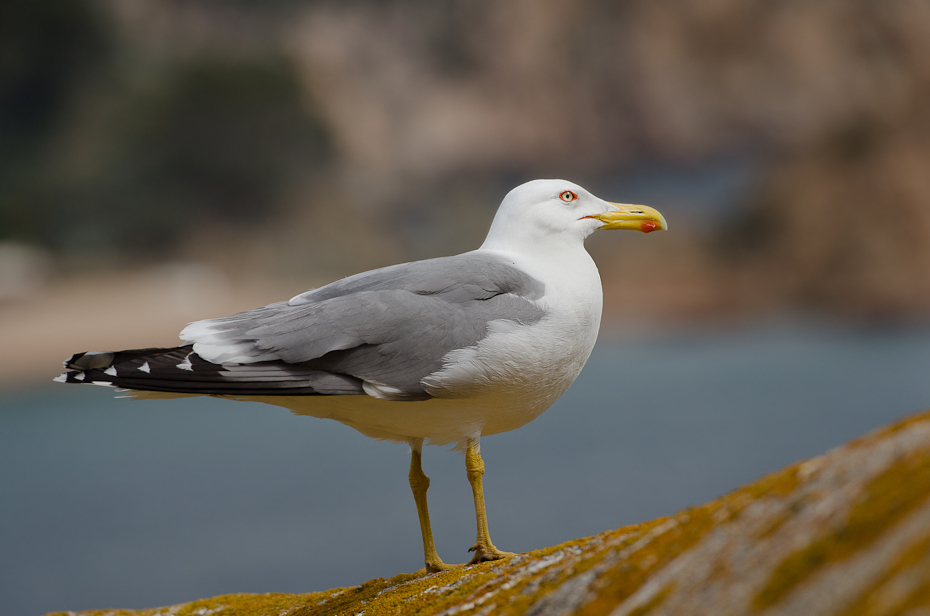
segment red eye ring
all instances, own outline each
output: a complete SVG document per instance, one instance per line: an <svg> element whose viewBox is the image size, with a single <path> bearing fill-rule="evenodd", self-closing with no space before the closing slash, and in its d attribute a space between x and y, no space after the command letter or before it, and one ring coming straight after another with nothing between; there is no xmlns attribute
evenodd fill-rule
<svg viewBox="0 0 930 616"><path fill-rule="evenodd" d="M560 193L559 197L564 203L569 203L577 199L577 195L573 192L569 190L566 190Z"/></svg>

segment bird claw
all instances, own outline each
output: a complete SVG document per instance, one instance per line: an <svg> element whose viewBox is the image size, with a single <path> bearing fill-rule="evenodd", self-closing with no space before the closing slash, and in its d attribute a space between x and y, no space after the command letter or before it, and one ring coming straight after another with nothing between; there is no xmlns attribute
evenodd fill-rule
<svg viewBox="0 0 930 616"><path fill-rule="evenodd" d="M475 553L468 564L471 565L483 562L503 559L513 557L518 554L504 551L497 548L492 544L489 543L486 545L481 542L477 542L468 550Z"/></svg>
<svg viewBox="0 0 930 616"><path fill-rule="evenodd" d="M460 568L464 566L463 564L449 564L445 563L440 560L438 563L426 563L426 566L421 571L428 573L437 573L453 569Z"/></svg>

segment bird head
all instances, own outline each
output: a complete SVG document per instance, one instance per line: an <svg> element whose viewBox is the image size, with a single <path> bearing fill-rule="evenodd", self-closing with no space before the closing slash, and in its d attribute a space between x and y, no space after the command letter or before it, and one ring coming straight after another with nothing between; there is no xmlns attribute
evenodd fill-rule
<svg viewBox="0 0 930 616"><path fill-rule="evenodd" d="M494 219L483 248L511 249L519 245L543 248L547 245L569 243L579 244L596 230L633 230L647 232L667 229L667 224L663 216L655 209L647 206L612 203L598 198L577 184L563 180L534 180L516 187L506 195Z"/></svg>

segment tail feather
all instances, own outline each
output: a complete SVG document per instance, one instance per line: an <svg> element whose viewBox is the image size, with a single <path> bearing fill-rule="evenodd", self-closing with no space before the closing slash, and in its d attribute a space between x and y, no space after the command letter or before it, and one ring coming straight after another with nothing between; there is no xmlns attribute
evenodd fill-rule
<svg viewBox="0 0 930 616"><path fill-rule="evenodd" d="M170 392L184 394L223 395L356 395L364 393L361 380L348 375L331 373L281 361L264 362L241 365L223 365L206 361L193 351L192 344L171 348L151 348L109 352L88 352L75 354L63 363L68 370L55 380L60 382L105 385L137 391Z"/></svg>

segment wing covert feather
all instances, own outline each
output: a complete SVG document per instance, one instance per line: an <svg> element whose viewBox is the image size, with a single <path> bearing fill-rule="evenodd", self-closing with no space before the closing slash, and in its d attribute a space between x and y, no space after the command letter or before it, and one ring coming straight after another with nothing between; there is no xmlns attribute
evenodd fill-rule
<svg viewBox="0 0 930 616"><path fill-rule="evenodd" d="M243 364L278 360L330 373L345 375L398 390L398 399L421 399L426 395L420 380L443 367L443 358L452 350L472 346L488 334L488 322L502 319L527 324L537 322L545 313L536 301L545 292L542 283L494 255L469 254L397 265L353 276L297 296L288 302L281 302L232 316L193 323L182 332L182 338L195 343L195 350L207 360Z"/></svg>

